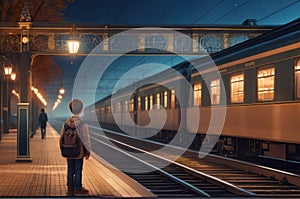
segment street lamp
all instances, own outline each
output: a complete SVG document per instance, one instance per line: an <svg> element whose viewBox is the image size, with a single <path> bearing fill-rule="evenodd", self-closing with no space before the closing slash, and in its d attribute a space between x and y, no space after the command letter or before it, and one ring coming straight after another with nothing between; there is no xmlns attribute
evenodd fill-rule
<svg viewBox="0 0 300 199"><path fill-rule="evenodd" d="M68 46L68 50L70 54L75 54L77 53L79 49L80 43L78 40L68 40L67 42Z"/></svg>
<svg viewBox="0 0 300 199"><path fill-rule="evenodd" d="M73 55L77 53L79 49L80 43L75 34L75 25L72 30L71 39L69 40L67 40L68 50L69 53Z"/></svg>
<svg viewBox="0 0 300 199"><path fill-rule="evenodd" d="M59 92L62 96L65 92L65 90L62 86L59 91Z"/></svg>
<svg viewBox="0 0 300 199"><path fill-rule="evenodd" d="M5 76L6 86L3 91L4 98L3 103L2 112L3 110L3 132L5 133L9 133L10 117L10 100L9 83L9 77L12 73L12 65L10 64L4 64L3 69L4 67L4 72Z"/></svg>
<svg viewBox="0 0 300 199"><path fill-rule="evenodd" d="M16 74L17 73L13 72L11 74L11 80L13 80L13 82L16 78Z"/></svg>
<svg viewBox="0 0 300 199"><path fill-rule="evenodd" d="M4 71L5 75L8 75L6 76L11 75L12 71L12 66L10 65L4 65Z"/></svg>
<svg viewBox="0 0 300 199"><path fill-rule="evenodd" d="M20 96L18 92L14 89L12 90L12 94L16 96L18 100L19 103L20 97Z"/></svg>

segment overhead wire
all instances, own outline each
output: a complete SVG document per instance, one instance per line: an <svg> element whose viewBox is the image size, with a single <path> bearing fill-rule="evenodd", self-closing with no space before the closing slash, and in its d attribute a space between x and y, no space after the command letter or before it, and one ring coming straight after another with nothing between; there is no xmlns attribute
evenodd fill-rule
<svg viewBox="0 0 300 199"><path fill-rule="evenodd" d="M250 2L252 0L248 0L246 1L240 5L234 8L220 17L216 19L212 22L210 23L213 24L218 21L225 17L226 16L230 14L243 6Z"/></svg>
<svg viewBox="0 0 300 199"><path fill-rule="evenodd" d="M125 0L123 0L122 5L114 21L114 23L115 25L118 21L125 8Z"/></svg>
<svg viewBox="0 0 300 199"><path fill-rule="evenodd" d="M289 7L295 4L300 2L300 0L296 0L296 1L289 4L281 8L280 9L273 12L267 15L266 16L259 19L256 21L261 21L265 19L270 17L271 16L276 14Z"/></svg>
<svg viewBox="0 0 300 199"><path fill-rule="evenodd" d="M160 17L159 16L157 20L162 21L164 18L165 17L167 16L167 13L175 7L177 6L177 4L182 0L176 0L172 5L168 6L167 12L166 10Z"/></svg>
<svg viewBox="0 0 300 199"><path fill-rule="evenodd" d="M210 9L205 13L199 17L193 22L191 23L194 24L198 22L203 18L209 14L209 13L215 9L221 4L222 4L224 0L221 0Z"/></svg>

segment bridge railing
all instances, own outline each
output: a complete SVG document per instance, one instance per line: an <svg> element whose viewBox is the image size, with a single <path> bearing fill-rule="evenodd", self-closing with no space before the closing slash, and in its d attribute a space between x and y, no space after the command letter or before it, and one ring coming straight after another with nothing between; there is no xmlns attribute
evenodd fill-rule
<svg viewBox="0 0 300 199"><path fill-rule="evenodd" d="M246 25L224 26L217 25L213 26L180 26L176 27L172 26L164 26L163 29L158 27L118 26L89 25L62 23L58 24L50 23L36 23L32 22L29 29L30 39L30 49L31 53L66 53L68 49L67 46L67 41L75 36L81 43L78 53L87 54L102 42L101 51L104 54L117 54L122 53L119 49L125 49L127 45L138 46L138 49L131 53L138 54L168 54L169 52L193 55L193 54L212 53L217 52L244 41L262 34L272 29L277 26L254 26ZM0 52L20 52L20 42L21 32L18 23L8 23L0 22ZM113 35L123 32L121 36L115 37ZM183 34L175 34L174 32L179 32ZM188 36L190 39L181 35ZM135 30L134 32L127 30Z"/></svg>

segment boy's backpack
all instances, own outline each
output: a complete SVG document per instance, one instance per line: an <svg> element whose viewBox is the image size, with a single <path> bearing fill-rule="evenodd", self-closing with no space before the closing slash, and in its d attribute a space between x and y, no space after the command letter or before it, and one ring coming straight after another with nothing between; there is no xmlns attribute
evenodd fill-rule
<svg viewBox="0 0 300 199"><path fill-rule="evenodd" d="M61 153L63 157L70 158L75 158L79 156L80 154L80 139L78 133L78 132L84 123L81 121L77 127L78 128L73 128L69 127L66 123L64 124L65 132L63 136L62 135L61 146Z"/></svg>

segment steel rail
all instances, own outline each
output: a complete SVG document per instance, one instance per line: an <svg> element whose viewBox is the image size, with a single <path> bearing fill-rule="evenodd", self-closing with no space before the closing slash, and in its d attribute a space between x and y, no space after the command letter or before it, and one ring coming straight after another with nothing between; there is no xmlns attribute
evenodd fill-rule
<svg viewBox="0 0 300 199"><path fill-rule="evenodd" d="M96 141L114 149L140 162L156 170L156 171L178 183L185 187L190 189L201 196L207 197L211 197L211 196L202 190L180 179L157 167L149 163L134 156L116 147L110 145L100 140L93 137L90 138ZM109 139L110 140L127 147L132 148L136 150L139 150L136 148L131 146L113 139ZM104 137L104 136L98 134L92 131L89 132L93 134L95 134L93 135ZM108 139L106 136L105 138Z"/></svg>
<svg viewBox="0 0 300 199"><path fill-rule="evenodd" d="M262 175L269 177L271 177L278 180L283 180L295 185L300 186L300 175L295 174L288 172L275 169L264 166L254 165L256 164L244 162L239 160L231 159L224 157L219 156L212 154L206 154L206 159L211 161L216 162L227 165L229 165L234 168L239 169L246 170L257 174ZM115 133L129 138L136 139L143 141L146 141L143 139L137 138L133 138L132 136L121 134L121 133L105 129L102 129L108 132ZM155 142L156 141L147 140L147 142L150 142L159 145L164 146L163 144ZM171 147L181 150L181 148L180 147L172 146L168 146ZM196 151L188 150L187 151L194 152ZM93 127L96 128L100 128L98 127ZM201 152L196 152L199 153Z"/></svg>
<svg viewBox="0 0 300 199"><path fill-rule="evenodd" d="M256 196L256 194L252 192L236 186L223 180L217 178L204 173L188 167L179 163L171 161L168 159L157 155L138 148L132 146L121 142L111 138L108 138L111 140L117 143L122 145L133 149L138 151L155 157L170 163L171 164L175 164L175 165L185 169L195 174L196 174L202 178L203 178L211 183L216 185L220 187L224 187L224 185L229 192L244 196ZM104 137L104 136L93 132L94 135Z"/></svg>

